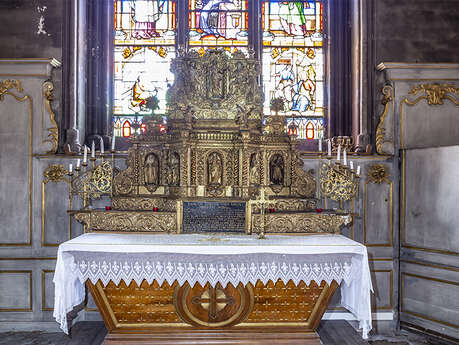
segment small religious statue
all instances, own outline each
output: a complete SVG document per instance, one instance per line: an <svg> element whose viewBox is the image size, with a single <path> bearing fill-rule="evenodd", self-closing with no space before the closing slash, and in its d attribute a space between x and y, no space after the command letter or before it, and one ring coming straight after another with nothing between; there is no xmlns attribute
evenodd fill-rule
<svg viewBox="0 0 459 345"><path fill-rule="evenodd" d="M260 184L259 164L258 153L254 153L251 155L250 164L249 183L252 185L256 185Z"/></svg>
<svg viewBox="0 0 459 345"><path fill-rule="evenodd" d="M208 168L208 184L212 185L221 184L222 182L222 160L220 156L217 152L214 152L209 155L207 162Z"/></svg>
<svg viewBox="0 0 459 345"><path fill-rule="evenodd" d="M145 184L150 185L158 185L159 183L159 161L156 155L152 153L149 153L145 158L144 170L144 174Z"/></svg>
<svg viewBox="0 0 459 345"><path fill-rule="evenodd" d="M269 168L270 176L270 180L271 184L276 185L282 185L284 181L284 164L282 156L280 154L276 154L271 158Z"/></svg>
<svg viewBox="0 0 459 345"><path fill-rule="evenodd" d="M178 154L174 152L169 152L167 162L167 184L171 186L178 186L180 183L180 165L179 161L180 161Z"/></svg>

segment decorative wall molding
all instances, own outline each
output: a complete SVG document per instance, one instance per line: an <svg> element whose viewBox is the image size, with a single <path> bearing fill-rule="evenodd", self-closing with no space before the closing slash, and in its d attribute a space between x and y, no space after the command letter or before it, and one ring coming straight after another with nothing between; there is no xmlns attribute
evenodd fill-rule
<svg viewBox="0 0 459 345"><path fill-rule="evenodd" d="M376 150L378 154L383 155L387 154L389 155L393 155L395 151L394 139L395 135L394 130L395 129L394 122L394 90L392 85L387 84L382 89L383 98L382 103L384 106L384 110L380 117L379 123L377 127L376 134Z"/></svg>

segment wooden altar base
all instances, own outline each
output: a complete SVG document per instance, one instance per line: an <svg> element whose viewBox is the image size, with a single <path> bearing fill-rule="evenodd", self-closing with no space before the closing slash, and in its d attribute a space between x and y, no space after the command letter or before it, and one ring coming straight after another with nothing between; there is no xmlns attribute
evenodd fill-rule
<svg viewBox="0 0 459 345"><path fill-rule="evenodd" d="M304 329L298 328L289 330L281 329L271 329L263 331L252 329L229 329L216 331L208 330L163 330L159 332L144 334L121 334L111 333L107 334L103 345L131 345L135 344L144 345L196 345L227 345L231 344L238 345L321 345L320 339L316 332L305 332Z"/></svg>
<svg viewBox="0 0 459 345"><path fill-rule="evenodd" d="M111 282L104 287L100 281L95 285L88 281L87 284L109 332L103 345L140 344L207 344L286 345L320 345L320 339L315 331L338 285L334 280L330 285L323 282L319 285L313 281L308 287L303 281L296 286L291 280L286 285L280 280L274 283L270 281L265 285L259 281L255 284L233 286L229 283L225 288L218 284L212 288L209 283L203 287L198 284L192 287L187 283L181 286L176 283L170 285L166 282L161 286L155 281L150 285L144 280L139 287L134 281L127 286L122 280L118 286Z"/></svg>

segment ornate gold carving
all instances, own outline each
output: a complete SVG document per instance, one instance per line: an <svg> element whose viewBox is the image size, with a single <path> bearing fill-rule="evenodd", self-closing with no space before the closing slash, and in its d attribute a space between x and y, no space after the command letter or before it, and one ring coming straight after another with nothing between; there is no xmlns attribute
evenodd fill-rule
<svg viewBox="0 0 459 345"><path fill-rule="evenodd" d="M325 214L301 212L284 214L275 212L271 213L265 214L265 233L334 233L339 234L341 226L349 225L353 218L349 215ZM259 233L263 225L263 216L260 214L252 214L252 232Z"/></svg>
<svg viewBox="0 0 459 345"><path fill-rule="evenodd" d="M276 199L272 200L271 207L277 212L285 212L285 211L289 212L296 211L301 212L315 210L317 207L317 199L305 199L289 198L284 199L277 200ZM252 213L260 213L260 206L257 204L253 204L252 209Z"/></svg>
<svg viewBox="0 0 459 345"><path fill-rule="evenodd" d="M384 165L380 164L374 164L369 167L367 174L367 177L368 181L369 181L376 184L380 184L384 182L390 184L390 181L388 180L389 174L386 167Z"/></svg>
<svg viewBox="0 0 459 345"><path fill-rule="evenodd" d="M140 212L128 211L83 211L81 212L74 212L74 216L76 220L85 225L86 225L89 231L110 231L133 232L177 232L176 216L176 212L150 212L144 211Z"/></svg>
<svg viewBox="0 0 459 345"><path fill-rule="evenodd" d="M19 92L23 92L23 89L19 80L0 80L0 100L2 100L3 95L10 92L8 91L11 89L15 89Z"/></svg>
<svg viewBox="0 0 459 345"><path fill-rule="evenodd" d="M422 98L426 99L429 105L439 105L443 104L443 99L448 99L454 103L454 104L459 105L459 102L453 97L447 94L450 93L454 93L459 95L459 88L454 87L452 84L444 84L435 83L431 84L420 84L412 88L408 93L415 95L419 92L423 92L426 94Z"/></svg>
<svg viewBox="0 0 459 345"><path fill-rule="evenodd" d="M304 163L297 153L293 160L292 178L291 194L297 196L307 198L314 198L316 190L316 183L314 175L314 170L306 171L303 168Z"/></svg>
<svg viewBox="0 0 459 345"><path fill-rule="evenodd" d="M390 85L385 85L382 90L383 96L382 104L384 105L384 110L380 117L376 132L376 149L378 154L394 154L393 144L394 146L393 138L386 139L386 128L387 124L385 122L391 106L393 102L393 87Z"/></svg>
<svg viewBox="0 0 459 345"><path fill-rule="evenodd" d="M112 197L112 207L117 210L129 210L134 211L147 210L151 211L156 207L159 211L175 212L177 201L172 199L158 198L136 197Z"/></svg>
<svg viewBox="0 0 459 345"><path fill-rule="evenodd" d="M323 163L320 168L319 175L320 173L320 187L325 196L340 202L350 200L356 193L358 189L358 177L352 170L340 164L329 164Z"/></svg>
<svg viewBox="0 0 459 345"><path fill-rule="evenodd" d="M257 81L260 70L259 64L254 58L247 58L241 53L236 53L231 56L224 50L208 50L201 57L196 51L191 51L176 58L172 61L171 69L175 76L174 83L167 93L168 105L167 116L172 119L186 119L190 125L193 119L201 120L218 119L232 119L234 125L242 126L249 120L261 120L262 112L263 95ZM235 119L239 120L237 125Z"/></svg>
<svg viewBox="0 0 459 345"><path fill-rule="evenodd" d="M69 172L65 169L63 165L59 164L57 165L51 165L47 167L43 174L44 178L44 183L53 182L59 182L63 181L65 176L69 174Z"/></svg>
<svg viewBox="0 0 459 345"><path fill-rule="evenodd" d="M55 120L55 115L51 107L51 102L53 101L54 97L53 93L54 89L54 84L50 81L46 81L43 85L43 92L45 100L46 109L49 115L49 119L52 125L52 127L47 128L48 132L48 139L44 140L43 143L49 142L52 145L50 150L46 152L52 154L57 152L58 146L58 128L57 124Z"/></svg>

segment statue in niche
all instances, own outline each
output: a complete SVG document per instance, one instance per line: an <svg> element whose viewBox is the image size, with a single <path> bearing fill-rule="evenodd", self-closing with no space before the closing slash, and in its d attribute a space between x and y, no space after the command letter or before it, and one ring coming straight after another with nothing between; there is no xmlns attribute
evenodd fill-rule
<svg viewBox="0 0 459 345"><path fill-rule="evenodd" d="M208 73L208 86L207 84L208 96L209 98L215 100L223 99L225 96L225 90L224 92L225 84L225 71L220 70L212 68Z"/></svg>
<svg viewBox="0 0 459 345"><path fill-rule="evenodd" d="M217 152L215 152L210 154L207 161L208 169L208 184L212 185L221 184L222 182L222 173L223 169L222 165L222 160L220 156Z"/></svg>
<svg viewBox="0 0 459 345"><path fill-rule="evenodd" d="M158 158L155 154L151 153L147 155L146 155L145 159L144 168L144 176L145 184L150 185L158 185L159 183L159 162Z"/></svg>
<svg viewBox="0 0 459 345"><path fill-rule="evenodd" d="M251 156L250 162L250 166L249 183L252 185L256 185L260 183L259 164L259 162L258 153L253 153Z"/></svg>
<svg viewBox="0 0 459 345"><path fill-rule="evenodd" d="M177 186L180 184L180 160L179 155L175 152L169 152L167 162L167 176L166 180L168 185Z"/></svg>
<svg viewBox="0 0 459 345"><path fill-rule="evenodd" d="M270 180L271 184L276 185L282 185L284 181L284 165L283 158L280 154L276 154L271 158L269 167L270 175Z"/></svg>

